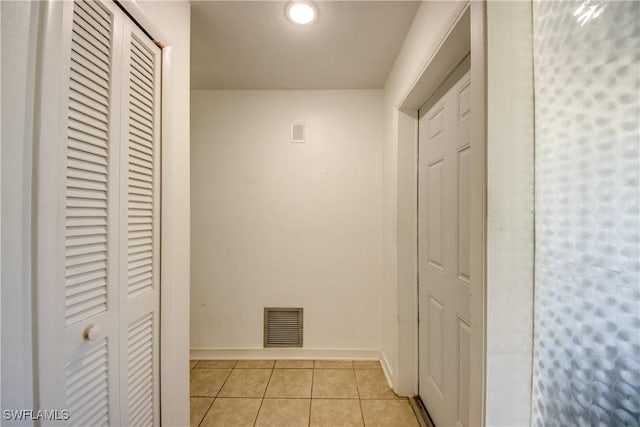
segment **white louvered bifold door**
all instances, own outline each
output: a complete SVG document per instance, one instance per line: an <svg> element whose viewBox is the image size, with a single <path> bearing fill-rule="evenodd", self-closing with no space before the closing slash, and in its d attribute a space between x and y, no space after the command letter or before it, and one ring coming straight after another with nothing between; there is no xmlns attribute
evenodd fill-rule
<svg viewBox="0 0 640 427"><path fill-rule="evenodd" d="M122 226L120 283L121 331L121 361L122 365L120 393L127 398L122 400L121 412L124 424L134 426L148 426L159 425L159 338L158 328L159 322L159 177L160 154L159 141L160 49L138 28L132 25L125 25L123 41L123 68L122 143L120 179L121 184L120 203L120 221Z"/></svg>
<svg viewBox="0 0 640 427"><path fill-rule="evenodd" d="M118 61L114 61L114 48L118 41L116 20L117 10L113 4L90 1L78 1L73 4L66 151L65 225L65 255L64 317L66 346L65 369L67 407L71 426L100 426L117 424L119 420L117 407L118 391L117 373L119 369L118 344L118 268L117 247L120 235L118 220L118 168L120 123L119 114L120 95L115 89L119 84Z"/></svg>
<svg viewBox="0 0 640 427"><path fill-rule="evenodd" d="M55 93L43 101L42 112L58 118L40 131L46 133L40 153L50 153L49 159L39 153L37 270L38 302L38 401L41 409L68 410L68 418L52 422L43 419L41 425L104 426L159 426L159 418L159 146L160 49L111 1L77 0L73 2L52 2L48 17L54 38L47 38L48 47L60 52L49 74L62 76L60 80L47 81L48 69L44 66L43 85L58 85L55 91L45 87L44 93Z"/></svg>

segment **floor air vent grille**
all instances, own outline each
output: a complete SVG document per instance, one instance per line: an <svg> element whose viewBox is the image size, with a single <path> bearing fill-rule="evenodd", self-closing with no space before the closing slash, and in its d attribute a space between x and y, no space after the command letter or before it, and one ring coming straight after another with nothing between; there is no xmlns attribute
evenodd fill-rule
<svg viewBox="0 0 640 427"><path fill-rule="evenodd" d="M303 339L303 308L264 308L264 347L302 347Z"/></svg>

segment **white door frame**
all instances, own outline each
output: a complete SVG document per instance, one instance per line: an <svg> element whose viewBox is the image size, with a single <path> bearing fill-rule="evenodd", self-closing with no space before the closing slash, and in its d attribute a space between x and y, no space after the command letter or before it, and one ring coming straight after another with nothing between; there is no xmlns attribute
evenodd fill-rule
<svg viewBox="0 0 640 427"><path fill-rule="evenodd" d="M398 112L398 142L399 150L411 148L414 161L414 187L413 198L416 214L418 205L417 180L418 109L467 55L471 54L471 154L471 247L470 256L471 290L471 366L470 415L471 425L484 425L485 389L485 329L486 319L485 308L486 274L486 134L485 39L485 2L473 1L464 7L418 78L401 103ZM415 320L399 324L398 358L399 362L397 388L401 395L418 389L418 340L417 297L418 279L416 270L414 279L398 280L398 307L411 307L415 314L408 313L406 318ZM417 260L417 248L418 236L417 227L404 237L416 246L404 249Z"/></svg>
<svg viewBox="0 0 640 427"><path fill-rule="evenodd" d="M60 337L39 335L51 316L56 316L58 307L65 307L61 301L57 301L51 286L49 272L59 270L46 257L48 253L54 253L59 236L54 232L59 218L52 214L51 207L56 205L56 192L60 185L62 165L52 160L57 158L54 136L63 134L64 121L56 114L48 114L59 110L60 84L47 85L43 82L58 82L56 70L60 69L60 62L66 46L60 25L64 2L50 0L41 5L41 18L37 36L41 47L36 79L37 96L35 106L34 182L35 188L33 210L34 250L33 278L34 288L34 344L41 341L60 342ZM188 263L188 243L187 252L176 259L174 251L162 249L160 260L160 407L162 424L180 424L188 420L188 337L188 303L189 299L188 270L186 277L179 271L185 255ZM126 10L162 47L161 124L161 151L169 154L183 146L181 135L176 127L181 112L172 107L178 89L173 81L176 75L175 57L181 56L172 49L172 45L180 45L181 41L175 40L148 14L141 0L125 0L119 2ZM182 234L183 209L174 206L181 206L184 194L174 181L183 179L172 156L161 156L161 216L160 237L163 247L183 248ZM47 355L35 354L35 394L37 395L38 385L45 377L37 373L50 367ZM64 408L52 402L41 403L36 395L37 406L43 409Z"/></svg>

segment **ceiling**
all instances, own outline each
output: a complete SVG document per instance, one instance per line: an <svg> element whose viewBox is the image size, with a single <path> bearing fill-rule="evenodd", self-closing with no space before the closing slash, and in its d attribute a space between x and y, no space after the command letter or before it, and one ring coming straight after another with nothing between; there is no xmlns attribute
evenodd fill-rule
<svg viewBox="0 0 640 427"><path fill-rule="evenodd" d="M318 17L316 22L308 26L300 26L290 23L284 15L287 2L279 1L192 1L191 18L191 89L359 89L382 88L414 17L420 1L317 1Z"/></svg>

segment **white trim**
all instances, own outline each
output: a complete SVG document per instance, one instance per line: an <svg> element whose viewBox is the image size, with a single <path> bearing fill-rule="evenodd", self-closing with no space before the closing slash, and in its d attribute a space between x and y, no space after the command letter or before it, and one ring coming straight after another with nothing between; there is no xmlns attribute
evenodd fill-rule
<svg viewBox="0 0 640 427"><path fill-rule="evenodd" d="M144 3L140 0L125 0L119 2L133 18L153 39L153 40L161 43L165 46L170 44L171 39L155 22L147 13L141 3Z"/></svg>
<svg viewBox="0 0 640 427"><path fill-rule="evenodd" d="M481 214L471 216L471 229L470 274L473 279L470 309L471 316L470 373L480 373L470 377L470 426L485 426L486 388L486 291L487 287L486 274L486 225L487 221L486 202L487 183L486 172L486 63L485 2L472 1L471 6L471 53L471 133L474 137L474 143L471 147L471 199L470 209Z"/></svg>
<svg viewBox="0 0 640 427"><path fill-rule="evenodd" d="M379 361L381 365L386 380L390 388L392 387L391 372L388 362L382 351L375 349L351 349L317 348L217 348L196 347L190 349L190 360L259 360L263 359L274 360L343 360L366 361Z"/></svg>
<svg viewBox="0 0 640 427"><path fill-rule="evenodd" d="M321 348L224 348L217 348L198 347L190 349L190 360L227 360L231 359L236 360L274 359L283 360L381 360L381 351L377 349L343 349Z"/></svg>
<svg viewBox="0 0 640 427"><path fill-rule="evenodd" d="M412 113L424 104L451 72L453 72L462 60L468 55L470 48L470 8L467 4L461 11L451 28L427 63L409 91L401 102L399 109L405 112Z"/></svg>
<svg viewBox="0 0 640 427"><path fill-rule="evenodd" d="M397 132L398 148L397 155L399 164L404 166L397 171L398 193L398 213L397 217L398 255L399 262L405 268L399 268L397 277L398 289L397 305L398 317L398 362L394 378L395 382L394 390L397 394L405 396L414 396L418 394L418 299L417 206L418 127L418 111L405 112L397 109Z"/></svg>
<svg viewBox="0 0 640 427"><path fill-rule="evenodd" d="M391 388L393 383L392 379L393 377L393 372L387 359L383 351L381 349L380 354L380 361L384 374L389 385L390 385ZM403 395L399 394L397 394L401 396Z"/></svg>
<svg viewBox="0 0 640 427"><path fill-rule="evenodd" d="M490 425L530 425L532 401L534 282L534 188L535 184L533 38L532 2L488 2L486 6L486 55L485 59L486 79L486 172L485 177L487 185L485 246L486 250L485 339L485 386L488 396L485 406L485 424Z"/></svg>

